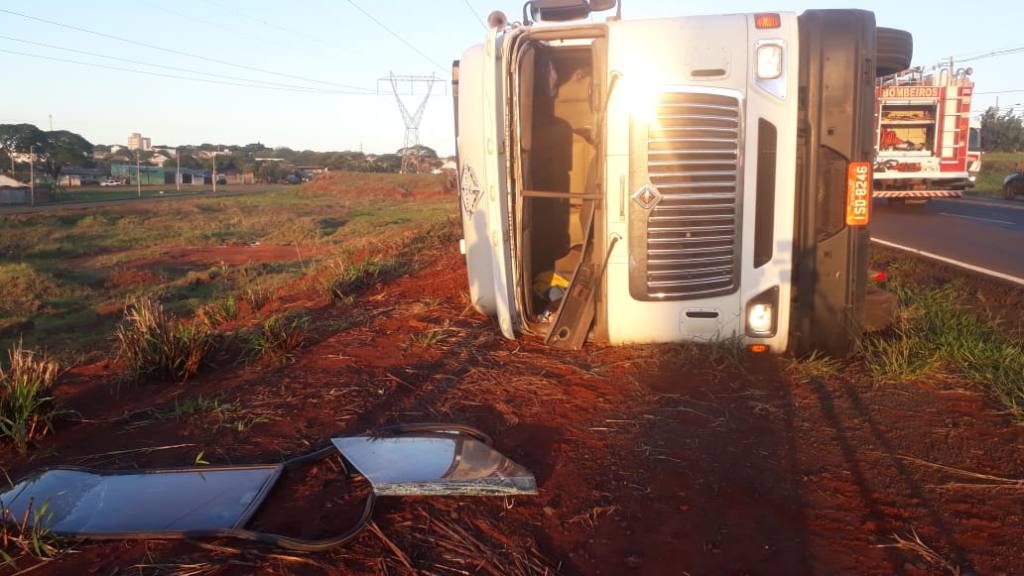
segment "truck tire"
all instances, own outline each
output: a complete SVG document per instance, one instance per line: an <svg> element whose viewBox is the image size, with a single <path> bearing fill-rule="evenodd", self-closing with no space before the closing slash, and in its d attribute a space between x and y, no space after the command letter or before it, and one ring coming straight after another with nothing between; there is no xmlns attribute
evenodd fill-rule
<svg viewBox="0 0 1024 576"><path fill-rule="evenodd" d="M1015 200L1018 193L1024 194L1024 178L1017 178L1003 184L1003 195L1006 200Z"/></svg>
<svg viewBox="0 0 1024 576"><path fill-rule="evenodd" d="M913 38L909 32L892 28L878 27L876 31L876 77L882 77L897 73L910 68L913 54Z"/></svg>

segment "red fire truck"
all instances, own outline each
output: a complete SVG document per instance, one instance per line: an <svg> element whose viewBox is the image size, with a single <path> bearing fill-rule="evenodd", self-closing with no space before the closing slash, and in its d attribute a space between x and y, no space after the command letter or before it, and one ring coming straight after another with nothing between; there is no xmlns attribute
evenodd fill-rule
<svg viewBox="0 0 1024 576"><path fill-rule="evenodd" d="M937 197L961 197L964 190L972 185L980 160L975 154L977 137L971 138L970 113L973 84L970 68L954 70L947 65L926 73L919 67L880 79L876 89L875 115L877 132L873 196L908 203L922 203Z"/></svg>

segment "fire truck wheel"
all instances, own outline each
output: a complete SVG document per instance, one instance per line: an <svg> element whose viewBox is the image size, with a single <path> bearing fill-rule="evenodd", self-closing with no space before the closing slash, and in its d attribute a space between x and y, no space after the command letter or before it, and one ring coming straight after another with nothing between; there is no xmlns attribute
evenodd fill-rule
<svg viewBox="0 0 1024 576"><path fill-rule="evenodd" d="M1003 194L1005 199L1010 200L1014 200L1018 192L1024 192L1024 186L1022 186L1019 180L1008 182L1003 185Z"/></svg>
<svg viewBox="0 0 1024 576"><path fill-rule="evenodd" d="M893 74L908 69L911 64L913 53L913 38L909 32L892 28L878 27L876 31L876 76L881 77Z"/></svg>

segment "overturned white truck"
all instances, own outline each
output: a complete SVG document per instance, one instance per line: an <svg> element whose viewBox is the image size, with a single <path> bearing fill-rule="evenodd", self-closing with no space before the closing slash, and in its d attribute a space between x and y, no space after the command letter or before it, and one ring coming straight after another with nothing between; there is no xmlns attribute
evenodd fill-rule
<svg viewBox="0 0 1024 576"><path fill-rule="evenodd" d="M586 20L592 13L617 7L615 0L535 0L524 7L523 22L508 24L501 13L492 13L485 43L469 48L453 66L459 181L471 301L479 311L497 317L503 335L540 334L550 345L576 349L588 338L618 344L737 338L759 350L805 352L816 348L840 355L852 349L860 336L867 271L875 76L906 68L911 54L876 52L876 37L886 34L869 11L839 10L668 18L627 22L615 15L600 23Z"/></svg>

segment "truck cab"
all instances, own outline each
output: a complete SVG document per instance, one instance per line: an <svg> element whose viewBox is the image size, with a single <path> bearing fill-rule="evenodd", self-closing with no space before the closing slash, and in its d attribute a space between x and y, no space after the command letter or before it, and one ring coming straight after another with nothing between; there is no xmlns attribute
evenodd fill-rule
<svg viewBox="0 0 1024 576"><path fill-rule="evenodd" d="M454 68L460 199L471 302L480 312L496 317L506 338L532 333L555 347L578 348L588 339L620 344L737 339L758 350L806 352L815 348L841 355L855 348L861 329L866 278L874 131L875 25L873 14L855 9L629 20L583 21L588 15L617 3L536 0L525 5L523 23L509 24L497 13L483 43L467 49Z"/></svg>

